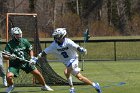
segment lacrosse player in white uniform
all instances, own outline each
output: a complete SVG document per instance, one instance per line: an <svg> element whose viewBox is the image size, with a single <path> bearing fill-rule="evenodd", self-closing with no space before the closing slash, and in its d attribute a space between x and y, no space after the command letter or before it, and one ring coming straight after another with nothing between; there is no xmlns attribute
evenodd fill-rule
<svg viewBox="0 0 140 93"><path fill-rule="evenodd" d="M6 74L5 73L3 64L3 60L2 51L0 51L0 76L2 77L3 81L3 85L6 86L7 86Z"/></svg>
<svg viewBox="0 0 140 93"><path fill-rule="evenodd" d="M38 54L38 58L42 57L50 53L54 54L66 67L64 71L64 73L67 79L70 86L70 93L75 93L75 92L72 80L71 74L81 81L85 83L94 87L98 93L101 93L101 89L100 88L99 83L95 83L91 81L85 77L80 73L80 68L78 66L79 61L78 60L78 56L77 51L82 52L80 53L86 54L87 52L87 50L85 48L81 47L77 44L75 43L70 39L65 37L67 33L65 28L59 28L55 29L52 35L54 38L54 42L52 42L52 44L42 52ZM36 64L35 62L34 64Z"/></svg>

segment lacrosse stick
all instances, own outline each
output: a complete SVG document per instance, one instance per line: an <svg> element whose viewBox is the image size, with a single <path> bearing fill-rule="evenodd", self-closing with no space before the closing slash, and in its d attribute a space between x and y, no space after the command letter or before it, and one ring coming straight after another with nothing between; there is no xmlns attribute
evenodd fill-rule
<svg viewBox="0 0 140 93"><path fill-rule="evenodd" d="M42 66L40 66L38 62L36 62L36 64L42 71L43 72L46 74L49 74L45 72ZM16 57L16 58L25 62L30 63L30 61L28 60L23 59L19 57ZM9 56L13 55L9 53L10 52L5 51L1 53L8 56ZM37 56L36 59L38 61L39 58Z"/></svg>
<svg viewBox="0 0 140 93"><path fill-rule="evenodd" d="M90 37L89 33L89 29L85 29L87 30L84 32L84 49L86 46L85 45L88 40ZM84 67L85 58L85 54L83 54L82 57L82 64L81 71L83 71Z"/></svg>
<svg viewBox="0 0 140 93"><path fill-rule="evenodd" d="M16 56L16 59L22 60L22 61L30 63L30 61L25 59L23 59L19 57ZM8 53L10 52L4 51L1 53L4 55L11 56L13 54Z"/></svg>
<svg viewBox="0 0 140 93"><path fill-rule="evenodd" d="M86 54L82 54L82 66L81 71L83 71L84 67L85 55ZM84 49L85 47L85 40L84 42Z"/></svg>
<svg viewBox="0 0 140 93"><path fill-rule="evenodd" d="M25 59L23 59L19 57L15 56L17 57L15 58L25 62L30 63L30 61ZM11 56L13 54L8 53L10 52L4 51L1 53L4 55ZM40 65L36 62L37 65L42 69L43 69ZM38 57L36 57L37 62L38 61Z"/></svg>

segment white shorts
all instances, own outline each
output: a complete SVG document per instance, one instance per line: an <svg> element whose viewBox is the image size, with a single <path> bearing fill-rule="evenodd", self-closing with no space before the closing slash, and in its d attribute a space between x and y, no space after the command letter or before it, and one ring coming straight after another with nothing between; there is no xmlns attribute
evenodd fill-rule
<svg viewBox="0 0 140 93"><path fill-rule="evenodd" d="M68 62L69 64L68 63L66 67L69 68L73 69L72 70L71 74L75 76L79 73L81 69L80 69L78 65L79 63L78 58L74 58L76 59L72 59Z"/></svg>

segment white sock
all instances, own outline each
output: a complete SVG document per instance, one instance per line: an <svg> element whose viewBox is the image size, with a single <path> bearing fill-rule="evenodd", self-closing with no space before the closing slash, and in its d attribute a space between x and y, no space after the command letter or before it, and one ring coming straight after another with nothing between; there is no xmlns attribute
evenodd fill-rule
<svg viewBox="0 0 140 93"><path fill-rule="evenodd" d="M73 86L72 78L71 75L68 79L68 82L70 86Z"/></svg>
<svg viewBox="0 0 140 93"><path fill-rule="evenodd" d="M97 85L93 82L92 85L94 87Z"/></svg>

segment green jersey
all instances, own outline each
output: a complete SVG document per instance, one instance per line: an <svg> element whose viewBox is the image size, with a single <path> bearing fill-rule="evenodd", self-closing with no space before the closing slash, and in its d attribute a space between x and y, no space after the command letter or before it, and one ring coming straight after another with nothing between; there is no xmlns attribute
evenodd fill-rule
<svg viewBox="0 0 140 93"><path fill-rule="evenodd" d="M20 43L16 43L13 39L8 42L5 48L5 51L10 52L8 53L14 54L18 57L22 58L23 59L29 60L30 58L30 51L32 50L32 46L28 41L27 39L23 38L21 38ZM21 61L17 59L15 60L9 60L9 66L18 66L26 62L21 62Z"/></svg>

